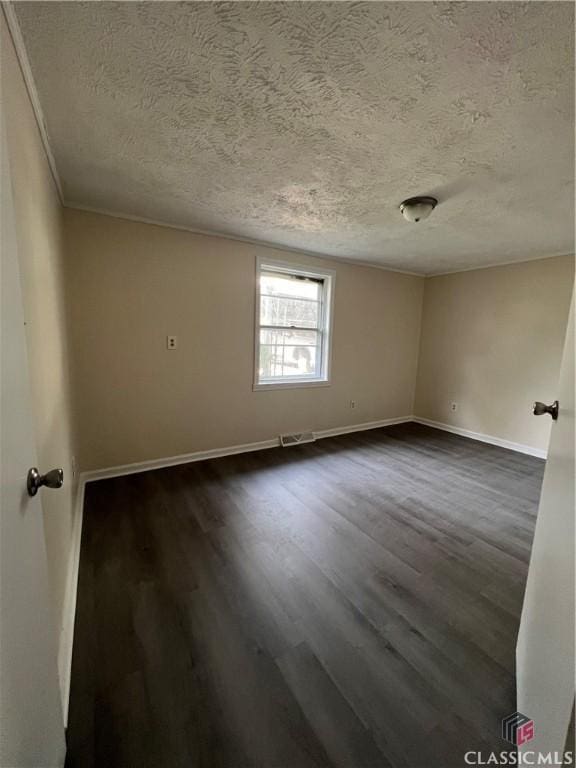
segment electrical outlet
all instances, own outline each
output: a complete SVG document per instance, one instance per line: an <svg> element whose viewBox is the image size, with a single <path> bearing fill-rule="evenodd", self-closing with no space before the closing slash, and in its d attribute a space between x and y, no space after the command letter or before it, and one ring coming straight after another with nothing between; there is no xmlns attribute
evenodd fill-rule
<svg viewBox="0 0 576 768"><path fill-rule="evenodd" d="M457 411L457 403L453 401L453 402L450 403L450 408L452 412L453 412Z"/></svg>
<svg viewBox="0 0 576 768"><path fill-rule="evenodd" d="M349 402L349 406L351 409L355 409L356 407L356 401L354 400L350 400Z"/></svg>
<svg viewBox="0 0 576 768"><path fill-rule="evenodd" d="M166 346L168 350L174 350L177 348L178 340L177 336L167 336L166 339Z"/></svg>

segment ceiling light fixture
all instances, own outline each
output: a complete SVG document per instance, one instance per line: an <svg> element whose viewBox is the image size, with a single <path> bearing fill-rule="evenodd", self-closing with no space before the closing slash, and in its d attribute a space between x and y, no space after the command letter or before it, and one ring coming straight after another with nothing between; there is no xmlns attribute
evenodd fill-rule
<svg viewBox="0 0 576 768"><path fill-rule="evenodd" d="M400 210L407 221L415 223L427 218L434 209L438 202L435 198L426 196L418 196L407 199L400 204Z"/></svg>

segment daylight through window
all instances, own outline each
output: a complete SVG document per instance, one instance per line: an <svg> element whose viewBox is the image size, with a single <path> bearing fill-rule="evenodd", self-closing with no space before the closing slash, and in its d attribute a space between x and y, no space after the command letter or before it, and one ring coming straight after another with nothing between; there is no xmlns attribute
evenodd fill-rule
<svg viewBox="0 0 576 768"><path fill-rule="evenodd" d="M332 273L261 262L258 272L258 316L256 346L256 386L262 386L283 384L302 385L313 383L327 383L328 378L330 303L332 292Z"/></svg>

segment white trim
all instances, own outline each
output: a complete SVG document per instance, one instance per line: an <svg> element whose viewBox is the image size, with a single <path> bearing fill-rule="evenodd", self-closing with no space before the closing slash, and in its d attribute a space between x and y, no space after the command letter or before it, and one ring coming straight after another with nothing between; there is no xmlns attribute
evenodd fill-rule
<svg viewBox="0 0 576 768"><path fill-rule="evenodd" d="M73 210L77 210L118 219L176 230L188 232L193 234L224 239L295 254L301 256L307 256L325 261L327 260L341 264L364 267L414 277L425 278L426 274L422 272L416 272L398 269L374 262L369 262L351 257L346 257L300 249L271 242L213 230L206 230L178 224L166 222L136 215L118 212L68 201L63 202L64 207Z"/></svg>
<svg viewBox="0 0 576 768"><path fill-rule="evenodd" d="M510 441L493 436L442 423L419 417L414 416L412 420L417 423L445 431L474 440L495 445L507 449L544 459L547 457L547 451L531 446Z"/></svg>
<svg viewBox="0 0 576 768"><path fill-rule="evenodd" d="M50 143L45 120L22 34L13 5L10 0L6 0L6 2L2 2L2 8L12 40L31 104L52 177L56 188L60 203L64 206L64 199L62 187L55 160Z"/></svg>
<svg viewBox="0 0 576 768"><path fill-rule="evenodd" d="M83 473L85 482L89 482L159 469L208 459L277 447L279 446L279 437L268 440L219 448L162 458L116 466L98 470L94 470Z"/></svg>
<svg viewBox="0 0 576 768"><path fill-rule="evenodd" d="M268 381L259 383L254 382L252 388L254 392L263 391L306 388L325 387L331 386L331 381L327 379L323 378L297 379L295 376L293 380Z"/></svg>
<svg viewBox="0 0 576 768"><path fill-rule="evenodd" d="M324 278L326 277L335 278L336 274L335 270L319 266L298 262L287 261L263 256L257 256L257 271L268 268L272 271L285 273L289 275L295 271L312 278L317 277Z"/></svg>
<svg viewBox="0 0 576 768"><path fill-rule="evenodd" d="M428 273L424 276L428 279L436 277L445 276L465 272L469 272L494 268L518 265L547 259L560 258L564 256L574 256L573 254L564 252L555 254L542 256L536 256L525 258L518 260L499 262L492 264L467 267L453 270L434 273Z"/></svg>
<svg viewBox="0 0 576 768"><path fill-rule="evenodd" d="M535 256L518 260L499 262L487 265L480 265L439 272L419 272L399 269L375 262L366 261L352 257L346 257L295 248L268 241L235 235L215 230L206 230L121 212L117 212L105 209L64 200L63 206L71 210L77 210L122 220L166 228L198 235L224 239L272 249L283 252L349 265L376 269L387 272L425 279L447 275L505 266L517 265L534 261L573 255L565 252L549 255Z"/></svg>
<svg viewBox="0 0 576 768"><path fill-rule="evenodd" d="M257 255L255 265L254 341L253 374L253 391L302 388L320 386L329 386L331 382L332 346L332 330L334 314L334 303L336 274L335 270L312 265L267 258ZM309 329L320 331L321 346L320 351L320 370L316 376L304 377L287 377L262 381L258 381L260 341L260 275L262 271L267 271L290 275L298 274L323 280L321 306L322 315L319 329Z"/></svg>
<svg viewBox="0 0 576 768"><path fill-rule="evenodd" d="M322 439L349 433L365 431L380 428L397 424L412 422L415 418L411 415L392 418L339 427L332 428L313 432L316 439Z"/></svg>
<svg viewBox="0 0 576 768"><path fill-rule="evenodd" d="M268 241L245 237L222 232L215 230L206 230L178 224L170 223L141 216L114 211L67 201L63 201L63 207L73 210L77 210L122 220L188 232L192 234L219 238L301 255L342 264L376 269L387 272L426 279L465 272L522 264L540 260L575 255L571 253L562 252L551 255L541 255L515 260L492 263L488 265L479 265L439 272L418 272L399 269L379 263L366 261L352 257L348 257L333 255L291 247Z"/></svg>
<svg viewBox="0 0 576 768"><path fill-rule="evenodd" d="M85 483L144 472L210 459L279 447L279 437L245 444L235 445L133 463L84 472L81 476L81 482ZM403 423L414 422L453 433L471 439L481 441L541 458L547 458L545 450L460 428L411 415L347 425L321 430L313 430L314 438L321 439L356 432L370 430Z"/></svg>
<svg viewBox="0 0 576 768"><path fill-rule="evenodd" d="M62 624L59 641L58 656L58 669L61 693L64 722L64 726L67 727L70 692L72 657L78 581L85 488L85 478L81 475L78 483L74 508L74 516L72 534L72 544L69 556L64 602Z"/></svg>
<svg viewBox="0 0 576 768"><path fill-rule="evenodd" d="M164 468L209 459L278 447L280 443L279 436L272 439L245 444L236 445L151 460L84 472L82 476L85 483ZM320 439L353 432L367 430L412 421L412 415L394 418L343 426L324 430L313 431L315 438Z"/></svg>

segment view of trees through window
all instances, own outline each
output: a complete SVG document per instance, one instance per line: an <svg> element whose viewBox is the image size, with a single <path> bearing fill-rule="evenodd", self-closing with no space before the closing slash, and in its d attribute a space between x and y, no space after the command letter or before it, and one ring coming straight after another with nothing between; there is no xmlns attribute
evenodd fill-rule
<svg viewBox="0 0 576 768"><path fill-rule="evenodd" d="M259 380L292 377L320 376L321 363L321 336L323 280L313 279L278 273L265 272L260 275L260 315Z"/></svg>

